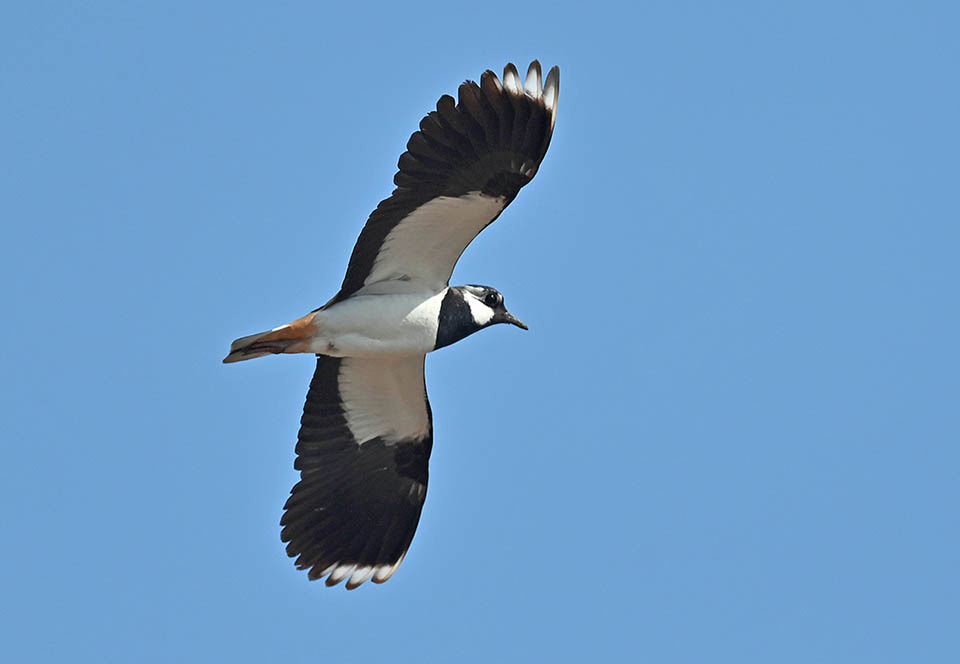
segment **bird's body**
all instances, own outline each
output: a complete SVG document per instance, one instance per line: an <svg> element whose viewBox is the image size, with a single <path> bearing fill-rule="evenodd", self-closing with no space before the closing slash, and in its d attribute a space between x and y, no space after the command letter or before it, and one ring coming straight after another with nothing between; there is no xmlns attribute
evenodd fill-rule
<svg viewBox="0 0 960 664"><path fill-rule="evenodd" d="M292 491L281 523L288 552L312 579L327 577L328 586L346 579L350 589L370 579L382 583L396 571L412 539L426 495L427 466L432 445L432 418L423 376L424 356L493 324L504 323L527 327L506 310L501 294L488 286L448 286L451 273L460 255L478 233L495 220L537 170L549 143L555 119L560 74L555 67L541 87L539 62L532 63L523 87L513 64L505 67L503 85L492 72L485 72L480 83L461 84L459 104L445 95L413 135L400 161L394 194L379 204L358 239L340 292L322 307L286 325L235 340L224 362L234 362L277 353L309 353L317 356L317 366L307 398L298 438L296 466L302 478Z"/></svg>
<svg viewBox="0 0 960 664"><path fill-rule="evenodd" d="M253 343L290 343L290 350L281 349L276 352L305 352L336 357L367 357L397 354L425 354L434 349L442 293L424 291L407 293L382 293L360 294L311 313L299 320L258 337ZM286 339L282 337L296 333L296 338Z"/></svg>
<svg viewBox="0 0 960 664"><path fill-rule="evenodd" d="M409 293L364 294L352 297L316 314L318 332L312 352L340 357L367 357L389 355L425 354L434 350L440 310L445 292L422 291Z"/></svg>
<svg viewBox="0 0 960 664"><path fill-rule="evenodd" d="M286 353L310 353L335 357L381 357L397 355L423 355L461 339L489 324L498 314L468 289L475 288L482 294L494 290L483 286L444 288L437 294L431 291L391 292L406 282L383 282L384 289L374 288L313 312L298 320L270 331L236 340L225 362L229 363L267 354ZM494 322L506 322L526 327L507 313L505 318Z"/></svg>

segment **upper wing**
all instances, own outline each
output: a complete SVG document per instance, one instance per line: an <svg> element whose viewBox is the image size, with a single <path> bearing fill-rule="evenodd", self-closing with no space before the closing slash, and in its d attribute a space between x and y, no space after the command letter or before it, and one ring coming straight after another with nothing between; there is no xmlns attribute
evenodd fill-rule
<svg viewBox="0 0 960 664"><path fill-rule="evenodd" d="M350 590L372 577L377 584L389 579L403 560L417 526L426 493L429 457L432 446L432 418L424 381L424 355L393 358L337 358L318 355L317 367L308 393L299 431L295 466L301 473L301 479L293 488L284 508L281 537L299 569L308 569L311 581L327 576L326 585L333 585L345 579Z"/></svg>
<svg viewBox="0 0 960 664"><path fill-rule="evenodd" d="M406 152L399 159L393 194L379 204L367 221L354 248L340 292L330 302L336 302L371 284L386 280L412 281L438 292L447 285L458 258L477 234L493 221L535 175L549 145L555 123L559 85L559 68L552 67L542 88L540 62L532 62L523 86L513 63L504 68L503 83L489 70L482 74L480 85L468 80L459 87L459 102L444 94L408 141Z"/></svg>

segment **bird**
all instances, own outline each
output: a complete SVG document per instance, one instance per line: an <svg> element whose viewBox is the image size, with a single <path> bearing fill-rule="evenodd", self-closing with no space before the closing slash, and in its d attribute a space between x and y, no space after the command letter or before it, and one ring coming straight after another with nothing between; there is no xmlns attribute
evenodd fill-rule
<svg viewBox="0 0 960 664"><path fill-rule="evenodd" d="M457 99L444 94L411 136L399 161L392 194L378 204L364 225L350 257L341 288L326 304L287 324L233 341L224 364L275 354L304 353L316 355L316 366L307 394L298 434L294 467L301 474L284 506L280 536L296 567L331 587L345 580L349 591L368 581L381 584L392 577L404 559L418 525L425 500L433 438L432 414L424 380L425 355L493 325L508 324L526 330L527 326L506 309L502 293L486 285L449 286L455 263L474 238L498 217L537 172L549 146L555 125L559 90L559 68L554 66L543 81L540 62L533 60L523 81L512 62L504 67L502 79L488 69L477 83L468 79L458 87Z"/></svg>

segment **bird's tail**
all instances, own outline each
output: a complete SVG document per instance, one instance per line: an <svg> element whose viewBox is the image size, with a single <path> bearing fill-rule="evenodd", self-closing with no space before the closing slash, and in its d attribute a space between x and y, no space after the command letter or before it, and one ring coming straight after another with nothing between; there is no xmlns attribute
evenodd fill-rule
<svg viewBox="0 0 960 664"><path fill-rule="evenodd" d="M304 317L272 330L239 338L232 342L229 354L223 359L223 363L232 363L256 358L271 354L288 353L302 353L311 352L310 345L316 330L314 319L314 312Z"/></svg>

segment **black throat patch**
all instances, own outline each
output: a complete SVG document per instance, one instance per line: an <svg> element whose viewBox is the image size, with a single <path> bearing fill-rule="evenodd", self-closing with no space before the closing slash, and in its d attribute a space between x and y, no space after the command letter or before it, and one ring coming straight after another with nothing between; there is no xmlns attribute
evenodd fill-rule
<svg viewBox="0 0 960 664"><path fill-rule="evenodd" d="M442 348L462 339L482 328L473 319L470 308L464 298L464 294L455 288L449 288L441 303L435 349Z"/></svg>

